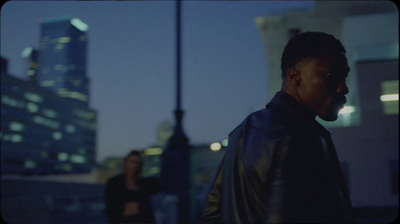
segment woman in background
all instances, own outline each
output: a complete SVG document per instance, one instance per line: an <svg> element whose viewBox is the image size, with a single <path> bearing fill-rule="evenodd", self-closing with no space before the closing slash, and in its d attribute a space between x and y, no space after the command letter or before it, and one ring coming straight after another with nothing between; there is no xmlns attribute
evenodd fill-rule
<svg viewBox="0 0 400 224"><path fill-rule="evenodd" d="M123 165L123 173L122 173L111 178L107 181L105 196L106 206L105 213L110 223L155 223L152 204L150 196L158 192L160 189L158 182L153 178L141 178L142 165L143 167L141 155L138 151L133 150L125 157Z"/></svg>

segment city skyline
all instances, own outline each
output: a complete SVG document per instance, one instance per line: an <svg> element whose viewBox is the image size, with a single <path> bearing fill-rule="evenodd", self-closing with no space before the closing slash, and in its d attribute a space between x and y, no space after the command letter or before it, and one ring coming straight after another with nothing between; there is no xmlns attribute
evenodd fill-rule
<svg viewBox="0 0 400 224"><path fill-rule="evenodd" d="M21 78L23 66L20 55L23 49L28 46L39 47L39 24L41 19L73 15L89 25L88 36L88 75L91 81L90 106L98 112L97 159L101 160L110 156L124 156L131 148L143 149L156 143L156 127L166 119L173 125L174 121L173 117L175 89L174 79L175 75L175 1L166 2L7 2L2 8L1 17L1 56L9 59L9 72ZM268 100L266 96L266 60L264 56L264 45L254 21L256 17L279 12L286 9L312 7L312 2L208 2L184 1L182 5L182 90L183 94L182 107L185 112L183 120L183 127L192 144L208 143L226 138L231 130L243 120L248 113L263 108Z"/></svg>

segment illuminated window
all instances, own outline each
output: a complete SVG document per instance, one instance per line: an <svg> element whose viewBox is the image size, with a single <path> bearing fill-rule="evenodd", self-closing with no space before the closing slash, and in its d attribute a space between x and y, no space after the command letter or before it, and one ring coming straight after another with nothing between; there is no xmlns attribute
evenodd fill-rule
<svg viewBox="0 0 400 224"><path fill-rule="evenodd" d="M23 51L21 55L21 57L24 57L25 58L30 56L34 49L31 47L26 47Z"/></svg>
<svg viewBox="0 0 400 224"><path fill-rule="evenodd" d="M68 155L66 152L60 152L62 153L58 153L57 157L59 161L67 161L69 156Z"/></svg>
<svg viewBox="0 0 400 224"><path fill-rule="evenodd" d="M18 134L14 134L12 135L11 136L11 140L10 138L11 142L12 142L16 143L21 142L23 138L22 135Z"/></svg>
<svg viewBox="0 0 400 224"><path fill-rule="evenodd" d="M23 108L25 106L24 102L19 101L6 95L3 95L1 99L2 104L5 104L10 106L15 107Z"/></svg>
<svg viewBox="0 0 400 224"><path fill-rule="evenodd" d="M62 133L57 131L55 133L54 131L52 136L54 140L61 140L62 138Z"/></svg>
<svg viewBox="0 0 400 224"><path fill-rule="evenodd" d="M79 117L84 119L91 120L89 119L93 119L95 118L95 114L93 112L80 110L73 110L73 113Z"/></svg>
<svg viewBox="0 0 400 224"><path fill-rule="evenodd" d="M45 81L41 81L41 86L45 87L54 86L54 80L43 80Z"/></svg>
<svg viewBox="0 0 400 224"><path fill-rule="evenodd" d="M382 102L383 106L383 110L385 115L396 114L400 113L399 112L399 103L398 105L399 99L399 92L398 94L399 89L399 85L398 80L389 80L387 81L383 81L381 84L381 92L380 101Z"/></svg>
<svg viewBox="0 0 400 224"><path fill-rule="evenodd" d="M59 127L59 123L55 121L48 119L45 118L40 116L34 116L33 118L33 122L37 124L39 124L50 128L57 129Z"/></svg>
<svg viewBox="0 0 400 224"><path fill-rule="evenodd" d="M65 97L77 99L83 101L87 101L88 99L86 98L89 98L85 95L81 93L77 92L71 92L64 89L60 89L59 88L58 93L61 97Z"/></svg>
<svg viewBox="0 0 400 224"><path fill-rule="evenodd" d="M27 75L30 76L34 76L36 73L36 71L31 69L30 68L27 72Z"/></svg>
<svg viewBox="0 0 400 224"><path fill-rule="evenodd" d="M34 113L38 112L39 108L37 104L30 102L29 101L26 105L27 110L32 113Z"/></svg>
<svg viewBox="0 0 400 224"><path fill-rule="evenodd" d="M151 147L153 148L149 148L145 149L144 154L147 155L161 155L163 153L163 149L159 147Z"/></svg>
<svg viewBox="0 0 400 224"><path fill-rule="evenodd" d="M76 129L75 126L69 124L67 125L66 125L65 129L67 133L74 133Z"/></svg>
<svg viewBox="0 0 400 224"><path fill-rule="evenodd" d="M72 154L74 155L71 155L70 161L73 163L84 163L86 162L86 158L84 156L80 155Z"/></svg>
<svg viewBox="0 0 400 224"><path fill-rule="evenodd" d="M36 167L36 162L32 160L25 160L24 165L24 167L29 168L31 169Z"/></svg>
<svg viewBox="0 0 400 224"><path fill-rule="evenodd" d="M62 37L58 38L58 43L69 43L71 38L69 37Z"/></svg>
<svg viewBox="0 0 400 224"><path fill-rule="evenodd" d="M87 31L89 27L88 25L83 22L80 19L74 18L70 20L70 23L76 28L81 31Z"/></svg>
<svg viewBox="0 0 400 224"><path fill-rule="evenodd" d="M54 118L57 117L57 112L53 110L49 109L44 109L43 112L44 115L50 118Z"/></svg>
<svg viewBox="0 0 400 224"><path fill-rule="evenodd" d="M30 92L26 92L24 95L25 98L30 101L38 103L41 103L43 99L40 95Z"/></svg>
<svg viewBox="0 0 400 224"><path fill-rule="evenodd" d="M9 128L10 130L20 132L18 131L23 131L24 129L24 124L23 124L19 122L12 121L11 123L10 121Z"/></svg>

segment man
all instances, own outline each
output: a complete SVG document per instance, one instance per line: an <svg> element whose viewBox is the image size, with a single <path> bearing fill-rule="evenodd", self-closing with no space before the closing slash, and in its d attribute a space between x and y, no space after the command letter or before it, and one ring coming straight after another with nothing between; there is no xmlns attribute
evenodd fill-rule
<svg viewBox="0 0 400 224"><path fill-rule="evenodd" d="M331 35L317 32L306 32L293 37L285 47L281 63L283 84L281 89L265 108L250 115L235 129L231 132L227 149L207 198L203 216L206 223L305 223L309 222L320 223L335 223L352 222L351 205L338 160L329 132L315 120L316 115L329 122L338 119L338 113L346 101L345 95L348 91L345 81L349 71L344 46Z"/></svg>

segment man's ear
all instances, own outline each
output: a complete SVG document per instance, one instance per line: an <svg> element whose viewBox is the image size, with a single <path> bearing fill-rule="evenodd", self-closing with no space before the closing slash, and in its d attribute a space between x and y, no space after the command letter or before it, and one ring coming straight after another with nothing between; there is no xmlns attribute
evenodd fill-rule
<svg viewBox="0 0 400 224"><path fill-rule="evenodd" d="M297 86L301 85L300 84L301 77L300 76L299 72L293 68L289 68L291 69L288 69L287 74L287 78L289 82L293 83Z"/></svg>

